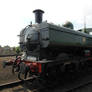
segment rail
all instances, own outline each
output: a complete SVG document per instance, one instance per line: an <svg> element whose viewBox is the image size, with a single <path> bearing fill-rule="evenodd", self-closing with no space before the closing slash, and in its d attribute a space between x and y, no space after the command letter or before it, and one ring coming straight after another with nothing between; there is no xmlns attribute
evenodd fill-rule
<svg viewBox="0 0 92 92"><path fill-rule="evenodd" d="M82 88L80 87L84 87L90 84L92 84L92 81L90 81L90 82L82 84L79 85L73 88L68 89L64 92L74 92L76 90Z"/></svg>
<svg viewBox="0 0 92 92"><path fill-rule="evenodd" d="M35 76L30 78L23 80L25 81L19 81L21 80L17 81L16 81L8 83L7 83L0 85L0 90L1 90L14 87L20 85L21 85L26 82L29 81L31 81L35 79L36 78L38 77Z"/></svg>
<svg viewBox="0 0 92 92"><path fill-rule="evenodd" d="M21 56L23 54L16 55L18 54L13 54L11 55L0 55L0 57L5 57L16 56Z"/></svg>

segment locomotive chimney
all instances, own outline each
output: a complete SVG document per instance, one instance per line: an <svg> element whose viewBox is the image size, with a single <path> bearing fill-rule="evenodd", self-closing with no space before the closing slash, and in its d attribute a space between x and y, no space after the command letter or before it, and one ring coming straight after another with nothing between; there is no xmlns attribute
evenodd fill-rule
<svg viewBox="0 0 92 92"><path fill-rule="evenodd" d="M38 23L42 23L42 20L43 16L42 18L44 11L43 10L37 9L32 12L35 13L35 22Z"/></svg>

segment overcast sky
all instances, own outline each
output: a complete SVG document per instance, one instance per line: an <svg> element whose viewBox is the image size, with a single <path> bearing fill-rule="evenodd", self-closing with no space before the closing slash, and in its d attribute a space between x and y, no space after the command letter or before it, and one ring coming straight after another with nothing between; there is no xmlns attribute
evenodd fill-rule
<svg viewBox="0 0 92 92"><path fill-rule="evenodd" d="M62 25L66 20L71 21L74 25L75 29L78 29L83 28L84 18L85 15L86 17L86 23L87 27L92 27L92 0L0 0L0 45L4 46L7 45L14 46L18 46L19 40L19 38L17 36L23 28L29 24L31 20L34 24L34 14L31 12L36 9L41 9L45 11L45 14L42 16L44 17L43 20L47 20L49 22L53 22L54 24L58 24Z"/></svg>

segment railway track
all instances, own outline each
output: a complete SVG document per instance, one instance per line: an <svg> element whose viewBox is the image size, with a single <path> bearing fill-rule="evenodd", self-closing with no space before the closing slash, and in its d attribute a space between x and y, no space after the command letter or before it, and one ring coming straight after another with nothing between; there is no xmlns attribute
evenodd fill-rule
<svg viewBox="0 0 92 92"><path fill-rule="evenodd" d="M44 90L46 90L44 92L79 92L75 90L79 90L80 88L84 88L85 86L92 85L92 80L86 80L86 81L82 81L82 82L76 84L76 83L75 84L73 83L73 84L70 84L70 86L66 87L57 88L57 85L56 88L55 88L55 85L53 86L53 85L51 85L50 86L48 85L48 87L45 87L41 89L40 88L41 92ZM28 79L24 81L16 81L17 82L7 83L7 84L0 85L0 92L1 92L1 90L3 90L4 89L5 90L6 89L12 88L22 84L21 85L25 83L25 81L30 81L31 80L32 82L33 78L30 79ZM28 91L28 92L34 92L34 91ZM40 92L40 91L35 91L35 92ZM25 85L28 86L28 84L27 85L26 84ZM31 86L29 85L30 88ZM36 90L36 88L34 88ZM7 91L10 92L10 91ZM62 86L62 84L61 85ZM56 89L54 90L54 89ZM27 82L26 82L27 83ZM84 83L83 83L84 82ZM60 86L60 85L59 85ZM67 86L67 85L66 85ZM17 91L16 91L17 92ZM20 91L19 91L20 92ZM23 91L24 92L24 91ZM86 92L86 91L85 91ZM91 91L90 91L91 92Z"/></svg>
<svg viewBox="0 0 92 92"><path fill-rule="evenodd" d="M92 86L92 73L88 73L86 76L86 74L81 76L81 77L74 80L75 81L70 80L69 82L64 83L60 83L56 89L52 89L55 90L51 92L91 92L92 92L92 88L91 90ZM89 91L88 90L89 88Z"/></svg>
<svg viewBox="0 0 92 92"><path fill-rule="evenodd" d="M92 70L87 72L87 73L85 73L85 75L82 75L82 77L79 80L77 80L72 84L72 87L69 88L65 90L64 92L79 92L79 90L82 90L80 92L92 92L92 90L89 91L85 91L85 89L86 87L89 87L90 84L92 86L92 72L91 72ZM90 88L89 88L90 89ZM78 90L78 91L77 91ZM63 92L63 91L62 92Z"/></svg>
<svg viewBox="0 0 92 92"><path fill-rule="evenodd" d="M34 80L36 77L36 76L29 78L23 81L18 80L20 81L16 81L8 83L7 83L0 85L0 92L1 92L1 90L7 89L15 87L19 85L21 85L25 83L30 81L30 82Z"/></svg>
<svg viewBox="0 0 92 92"><path fill-rule="evenodd" d="M37 90L41 90L39 91L34 91L37 92L79 92L75 90L79 90L81 88L85 88L87 86L92 85L92 73L87 74L89 75L82 75L81 78L80 78L75 81L70 82L72 83L68 82L70 83L66 82L67 83L62 83L61 84L62 80L60 80L60 84L58 81L53 81L52 85L50 82L50 84L46 84L45 87L40 88L42 87L39 86L38 88L40 89L37 89L37 86L33 89ZM0 92L2 92L1 90L3 90L15 87L19 85L21 85L25 84L27 87L27 89L31 89L31 85L28 85L37 77L35 76L33 77L31 77L31 78L24 81L18 81L14 82L1 85L0 84ZM28 92L35 92L33 91L29 90L31 91L27 91ZM15 92L20 92L20 91L14 91ZM14 92L12 91L7 91L9 92ZM22 92L26 92L25 91L21 91ZM5 91L3 91L3 92L7 92ZM85 76L84 78L82 77ZM90 90L89 92L91 92ZM37 84L37 81L36 82Z"/></svg>
<svg viewBox="0 0 92 92"><path fill-rule="evenodd" d="M12 56L10 57L15 56L21 56L23 54L16 55L18 54L12 54L10 55L0 55L0 57L9 57Z"/></svg>
<svg viewBox="0 0 92 92"><path fill-rule="evenodd" d="M0 85L0 90L1 90L14 87L15 86L17 86L24 83L24 81L14 81L16 82L12 82Z"/></svg>
<svg viewBox="0 0 92 92"><path fill-rule="evenodd" d="M65 91L66 92L75 92L75 91L85 87L91 85L92 85L92 81L82 84L79 85L73 88L71 88ZM90 92L91 92L91 91L90 90Z"/></svg>

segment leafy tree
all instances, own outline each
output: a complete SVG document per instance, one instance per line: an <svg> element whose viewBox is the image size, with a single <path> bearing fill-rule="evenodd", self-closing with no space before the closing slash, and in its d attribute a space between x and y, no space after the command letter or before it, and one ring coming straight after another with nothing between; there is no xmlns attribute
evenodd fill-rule
<svg viewBox="0 0 92 92"><path fill-rule="evenodd" d="M19 54L20 54L21 51L19 46L15 48L16 53Z"/></svg>

